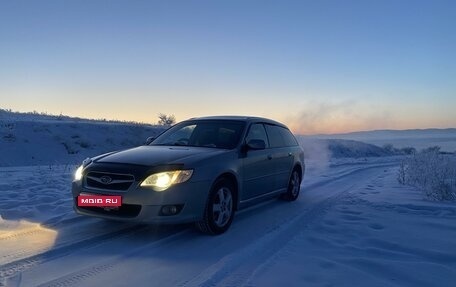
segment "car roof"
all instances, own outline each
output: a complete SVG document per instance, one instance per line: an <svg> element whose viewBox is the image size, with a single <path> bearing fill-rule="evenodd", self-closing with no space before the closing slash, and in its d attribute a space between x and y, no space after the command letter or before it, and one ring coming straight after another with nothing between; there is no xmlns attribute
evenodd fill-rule
<svg viewBox="0 0 456 287"><path fill-rule="evenodd" d="M206 116L204 117L197 117L189 119L190 120L233 120L249 122L258 122L267 123L280 126L287 128L285 125L279 122L269 119L261 117L251 116Z"/></svg>

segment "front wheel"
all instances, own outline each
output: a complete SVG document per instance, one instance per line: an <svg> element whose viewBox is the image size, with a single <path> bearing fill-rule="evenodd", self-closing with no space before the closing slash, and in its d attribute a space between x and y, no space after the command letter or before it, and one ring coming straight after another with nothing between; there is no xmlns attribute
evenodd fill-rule
<svg viewBox="0 0 456 287"><path fill-rule="evenodd" d="M288 201L295 201L298 197L300 192L301 178L298 170L294 169L292 173L288 184L287 191L285 194L283 194L282 198Z"/></svg>
<svg viewBox="0 0 456 287"><path fill-rule="evenodd" d="M201 232L214 235L221 234L225 232L230 226L234 217L234 198L233 194L234 190L233 186L230 181L223 179L219 179L214 185L208 197L204 213L203 219L195 224L196 226Z"/></svg>

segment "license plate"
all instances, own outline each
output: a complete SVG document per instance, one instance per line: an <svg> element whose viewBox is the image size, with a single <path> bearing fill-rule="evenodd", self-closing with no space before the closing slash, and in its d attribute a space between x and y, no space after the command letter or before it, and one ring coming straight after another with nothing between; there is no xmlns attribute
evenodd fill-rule
<svg viewBox="0 0 456 287"><path fill-rule="evenodd" d="M103 207L117 207L121 206L122 202L122 200L121 196L115 196L95 195L82 195L78 196L78 206L82 206Z"/></svg>

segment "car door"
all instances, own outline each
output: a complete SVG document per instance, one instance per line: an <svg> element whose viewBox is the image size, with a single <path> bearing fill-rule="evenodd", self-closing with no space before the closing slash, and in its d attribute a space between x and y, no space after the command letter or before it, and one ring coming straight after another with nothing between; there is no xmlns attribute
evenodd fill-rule
<svg viewBox="0 0 456 287"><path fill-rule="evenodd" d="M269 143L264 125L261 123L255 123L250 126L245 139L245 143L247 143L251 140L263 140L265 143L265 149L255 150L251 149L245 151L243 161L243 192L241 196L241 201L243 201L251 199L273 191L273 187L271 185L271 177L274 173L274 167L272 161L271 152L269 148Z"/></svg>
<svg viewBox="0 0 456 287"><path fill-rule="evenodd" d="M276 191L286 189L288 184L289 179L293 165L294 159L291 149L287 144L282 129L285 129L279 126L270 124L266 124L265 126L270 145L271 155L272 157L271 162L273 166L273 174L270 180L271 187Z"/></svg>

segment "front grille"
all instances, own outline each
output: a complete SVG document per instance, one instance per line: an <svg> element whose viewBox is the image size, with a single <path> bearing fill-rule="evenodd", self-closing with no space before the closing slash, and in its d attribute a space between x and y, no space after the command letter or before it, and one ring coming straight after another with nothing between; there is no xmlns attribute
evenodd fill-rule
<svg viewBox="0 0 456 287"><path fill-rule="evenodd" d="M94 189L108 190L115 191L124 191L128 190L134 181L135 180L133 175L125 174L108 173L104 172L97 172L93 171L88 173L85 177L85 183L86 187Z"/></svg>

